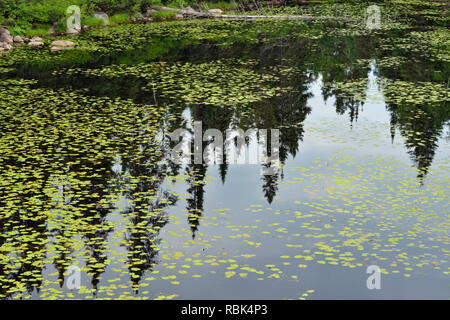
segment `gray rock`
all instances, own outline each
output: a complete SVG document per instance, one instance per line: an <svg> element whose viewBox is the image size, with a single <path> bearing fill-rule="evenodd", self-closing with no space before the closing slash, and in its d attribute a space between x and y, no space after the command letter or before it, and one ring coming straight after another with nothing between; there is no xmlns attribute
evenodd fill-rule
<svg viewBox="0 0 450 320"><path fill-rule="evenodd" d="M13 48L10 44L4 43L3 48L6 50L12 50Z"/></svg>
<svg viewBox="0 0 450 320"><path fill-rule="evenodd" d="M65 48L74 47L75 45L75 43L71 41L65 40L56 40L58 41L53 41L51 44L52 47L61 47Z"/></svg>
<svg viewBox="0 0 450 320"><path fill-rule="evenodd" d="M55 46L52 46L50 50L54 52L56 52L64 50L64 48Z"/></svg>
<svg viewBox="0 0 450 320"><path fill-rule="evenodd" d="M74 29L68 29L66 32L66 34L71 35L76 35L80 34L80 30Z"/></svg>
<svg viewBox="0 0 450 320"><path fill-rule="evenodd" d="M28 46L33 47L41 47L45 44L43 42L35 41L30 41L28 44Z"/></svg>
<svg viewBox="0 0 450 320"><path fill-rule="evenodd" d="M192 7L189 6L179 11L182 13L189 14L194 14L198 13L197 11L192 8Z"/></svg>
<svg viewBox="0 0 450 320"><path fill-rule="evenodd" d="M41 42L44 40L40 37L39 37L35 36L37 37L32 37L30 41L31 42Z"/></svg>
<svg viewBox="0 0 450 320"><path fill-rule="evenodd" d="M0 33L0 42L13 43L13 37L10 35L6 33L2 33L1 35Z"/></svg>
<svg viewBox="0 0 450 320"><path fill-rule="evenodd" d="M213 14L221 14L224 12L220 9L211 9L207 11L210 13Z"/></svg>
<svg viewBox="0 0 450 320"><path fill-rule="evenodd" d="M163 6L157 8L160 10L167 11L175 11L175 9Z"/></svg>
<svg viewBox="0 0 450 320"><path fill-rule="evenodd" d="M24 39L23 41L22 37L18 36L14 36L13 39L14 42L17 43L24 43Z"/></svg>
<svg viewBox="0 0 450 320"><path fill-rule="evenodd" d="M3 27L4 28L0 28L0 35L4 35L3 34L11 36L9 35L11 35L8 29Z"/></svg>

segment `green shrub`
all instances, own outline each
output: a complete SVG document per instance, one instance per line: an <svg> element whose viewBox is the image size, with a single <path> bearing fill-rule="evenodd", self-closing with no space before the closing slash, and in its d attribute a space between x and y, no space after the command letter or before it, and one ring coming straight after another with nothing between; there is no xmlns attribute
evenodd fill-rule
<svg viewBox="0 0 450 320"><path fill-rule="evenodd" d="M30 27L16 26L10 27L9 30L10 31L12 35L16 35L25 36L25 35L30 36L44 36L48 35L49 31L49 26L45 25L42 25L38 26Z"/></svg>
<svg viewBox="0 0 450 320"><path fill-rule="evenodd" d="M85 18L82 18L81 24L84 26L84 25L91 26L103 26L104 24L104 20L102 19L97 18L90 16L89 16Z"/></svg>
<svg viewBox="0 0 450 320"><path fill-rule="evenodd" d="M111 24L119 24L130 20L130 14L126 13L119 13L110 17L110 19L109 19Z"/></svg>
<svg viewBox="0 0 450 320"><path fill-rule="evenodd" d="M51 25L57 21L61 21L66 15L67 8L71 5L76 5L80 6L82 10L86 8L86 0L0 0L0 15L13 22L14 26L19 28L16 30L27 29L34 27L39 27L41 25Z"/></svg>
<svg viewBox="0 0 450 320"><path fill-rule="evenodd" d="M223 9L235 9L237 6L237 2L219 1L215 2L203 1L199 1L197 2L200 6L200 8L210 9L214 9L218 8Z"/></svg>
<svg viewBox="0 0 450 320"><path fill-rule="evenodd" d="M95 11L103 11L109 14L116 13L122 11L132 11L133 8L140 3L140 0L89 0L88 3L88 9Z"/></svg>
<svg viewBox="0 0 450 320"><path fill-rule="evenodd" d="M25 34L29 36L47 36L49 33L49 26L42 26L38 27L35 27L31 29L27 30L26 30Z"/></svg>

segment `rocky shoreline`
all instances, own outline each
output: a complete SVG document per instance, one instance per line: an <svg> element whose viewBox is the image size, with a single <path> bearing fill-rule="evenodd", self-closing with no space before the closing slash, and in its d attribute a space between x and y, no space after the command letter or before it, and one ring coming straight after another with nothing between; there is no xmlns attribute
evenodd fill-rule
<svg viewBox="0 0 450 320"><path fill-rule="evenodd" d="M28 45L29 47L38 48L44 47L44 42L43 38L39 37L31 37L11 36L9 30L5 28L0 28L0 52L4 51L8 51L21 46ZM71 41L65 40L56 40L51 42L50 49L52 51L59 51L74 47L75 43Z"/></svg>
<svg viewBox="0 0 450 320"><path fill-rule="evenodd" d="M138 23L149 23L154 21L205 18L236 19L266 19L268 18L306 20L347 20L350 18L344 17L318 16L319 17L310 16L282 15L272 16L248 15L224 15L222 9L208 9L204 11L195 10L189 6L181 9L172 8L160 6L151 6L144 14L140 14L127 21L122 22L121 24ZM44 40L40 37L29 37L11 36L10 31L3 26L0 30L0 52L22 47L26 46L34 48L41 48L45 47ZM63 33L56 33L57 22L49 29L49 36L77 35L86 30L93 28L93 26L82 26L80 30L74 29L70 29ZM69 49L75 47L75 43L68 40L57 40L50 43L50 50L54 52ZM97 12L92 17L105 20L105 24L97 27L108 27L108 15L103 12ZM172 12L168 15L158 15L158 12Z"/></svg>
<svg viewBox="0 0 450 320"><path fill-rule="evenodd" d="M181 9L177 9L165 7L153 7L145 11L147 12L139 17L135 17L123 23L149 23L154 21L169 20L176 20L188 18L194 18L211 17L222 14L222 9L211 9L206 12L197 11L189 7ZM26 46L33 48L43 48L45 45L43 38L38 36L12 36L7 27L0 27L0 52L13 50L15 48L22 48ZM50 50L54 52L60 51L72 48L76 45L73 41L65 40L56 40L50 43ZM92 26L82 26L81 30L71 29L68 30L64 33L56 33L57 22L49 29L49 36L58 36L67 35L72 36L80 34L83 31L93 28ZM169 17L159 17L154 15L159 11L168 11L176 13ZM107 16L104 12L98 12L93 15L94 17Z"/></svg>

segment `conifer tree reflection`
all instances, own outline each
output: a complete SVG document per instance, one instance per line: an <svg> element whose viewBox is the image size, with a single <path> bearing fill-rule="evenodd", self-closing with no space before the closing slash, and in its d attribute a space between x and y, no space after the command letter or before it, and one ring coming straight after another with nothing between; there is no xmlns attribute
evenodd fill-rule
<svg viewBox="0 0 450 320"><path fill-rule="evenodd" d="M0 155L0 215L0 245L1 249L0 262L0 299L7 299L26 292L31 295L35 289L38 293L42 286L47 244L48 240L47 213L52 207L46 188L49 182L50 173L48 169L52 159L48 157L39 157L47 148L40 137L47 134L45 124L24 123L20 126L14 125L8 130L9 121L15 121L6 117L2 119L6 135L0 136L3 151ZM27 153L20 153L30 141L41 141L26 148ZM26 106L19 106L19 112L29 112ZM15 150L9 153L8 150Z"/></svg>
<svg viewBox="0 0 450 320"><path fill-rule="evenodd" d="M177 175L180 166L170 162L170 151L171 143L170 138L165 135L163 129L157 134L149 128L148 123L143 122L143 125L139 128L131 146L122 155L122 170L126 175L125 182L127 187L124 193L129 204L123 213L129 220L125 237L125 243L127 250L128 267L133 287L138 291L138 285L145 272L150 271L158 262L159 247L160 243L159 232L168 222L168 218L165 209L169 206L175 205L179 198L169 191L164 189L164 181L170 175ZM166 119L158 119L164 123L161 128L167 127L171 129L180 125L180 120L170 121Z"/></svg>
<svg viewBox="0 0 450 320"><path fill-rule="evenodd" d="M79 230L85 243L86 253L84 257L87 269L87 273L91 278L91 285L96 292L102 275L108 263L107 251L108 247L107 243L108 235L113 229L112 224L108 221L108 217L113 208L108 199L110 193L108 189L108 183L114 174L111 170L113 159L109 158L102 159L98 159L94 162L88 161L80 161L76 164L71 166L70 172L77 177L78 182L83 188L77 188L72 197L72 202L76 202L77 206L80 210L81 216L77 221Z"/></svg>
<svg viewBox="0 0 450 320"><path fill-rule="evenodd" d="M450 116L449 108L446 104L423 105L412 108L405 106L392 104L388 104L387 108L391 114L391 125L398 128L405 141L405 145L412 160L418 170L417 176L420 181L425 177L432 163L438 144L438 140L443 134L444 127Z"/></svg>
<svg viewBox="0 0 450 320"><path fill-rule="evenodd" d="M195 164L194 154L192 151L190 163L186 165L185 171L187 187L188 198L186 199L187 205L186 209L188 214L188 220L191 230L193 239L195 238L203 211L205 187L206 183L205 179L208 166L203 160L201 164ZM204 131L209 128L215 128L215 110L210 110L212 109L201 105L195 105L190 108L191 117L194 121L202 121L202 130L200 139L202 140L202 151L204 151L206 146L208 143L203 140ZM190 128L187 129L193 135L194 131Z"/></svg>
<svg viewBox="0 0 450 320"><path fill-rule="evenodd" d="M200 223L200 219L202 215L203 211L205 187L205 179L207 168L207 164L189 164L186 168L186 174L187 176L186 181L188 185L187 193L190 194L186 201L187 203L188 220L192 233L192 238L194 239Z"/></svg>
<svg viewBox="0 0 450 320"><path fill-rule="evenodd" d="M280 96L273 97L267 101L256 103L253 108L255 114L253 126L258 128L279 129L280 134L279 157L279 161L282 167L290 155L295 157L299 149L299 143L303 140L304 132L303 123L311 110L307 103L308 99L312 97L312 93L309 92L309 85L312 80L306 72L306 67L295 60L292 62L298 71L288 77L282 74L279 75L281 87L292 88ZM264 196L270 205L277 193L279 180L284 178L282 168L272 175L265 175L261 178L263 182L262 188ZM271 150L270 139L268 137L267 150ZM262 166L267 168L271 164L262 164Z"/></svg>

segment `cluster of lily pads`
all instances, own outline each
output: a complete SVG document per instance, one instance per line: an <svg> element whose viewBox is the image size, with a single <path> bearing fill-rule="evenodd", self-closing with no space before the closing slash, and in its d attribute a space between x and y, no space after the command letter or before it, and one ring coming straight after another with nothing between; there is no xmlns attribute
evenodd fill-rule
<svg viewBox="0 0 450 320"><path fill-rule="evenodd" d="M111 65L101 69L73 69L54 71L53 75L81 75L90 77L115 78L131 77L144 79L147 83L140 90L153 92L161 97L169 98L188 104L222 105L229 106L238 104L243 105L273 97L292 89L288 87L281 88L276 86L280 79L269 72L265 73L255 71L256 61L249 60L245 61L233 59L217 60L213 62L201 63L177 62L173 63L163 62L155 62L131 66L123 65Z"/></svg>
<svg viewBox="0 0 450 320"><path fill-rule="evenodd" d="M67 299L159 299L188 298L187 291L212 283L253 284L262 281L268 287L280 286L284 289L282 297L304 299L318 292L307 285L308 272L322 266L364 272L367 264L380 264L383 273L409 278L431 273L443 277L450 275L449 229L448 162L445 158L448 142L439 142L442 152L431 166L441 128L448 119L449 88L441 81L412 81L386 76L392 70L420 60L420 50L414 58L393 50L409 49L407 39L415 39L414 45L428 46L438 68L447 62L448 35L441 29L420 32L410 31L407 16L398 26L393 20L376 34L384 44L377 59L359 55L332 58L341 46L367 33L359 20L354 23L331 25L321 22L288 21L284 22L182 21L93 29L76 39L77 47L72 51L53 53L28 49L7 53L0 64L0 299L18 298ZM264 201L235 206L231 198L230 203L204 204L207 192L221 184L205 165L178 166L170 162L170 131L187 125L180 106L190 105L190 112L202 120L228 128L231 122L252 124L273 123L281 129L284 146L294 157L305 133L314 136L315 147L332 146L338 149L300 165L282 164L283 176L267 180L266 189L278 190L280 196L271 203ZM342 122L304 118L309 114L309 87L318 77L332 88L336 99L345 98L366 102L386 102L391 110L391 124L363 124L343 130ZM121 80L127 90L127 79L143 81L136 94L154 98L151 104L89 88L76 89L58 80L73 77L73 83ZM303 51L265 65L243 50L240 58L232 57L241 48L264 48L259 58L284 50L295 41L314 51L307 54ZM200 60L179 59L177 48L210 46L231 57ZM411 167L410 162L374 152L394 139L396 129L401 135L391 149L409 152L417 167ZM81 288L70 290L66 287L71 266L79 266L82 276ZM374 62L382 76L376 81L379 88L372 97L366 72ZM53 70L47 75L58 83L54 88L29 70L28 66ZM354 17L363 13L363 7L353 8L343 6L333 13ZM281 11L277 14L295 13L333 15L332 6L305 12ZM386 40L381 36L389 30L401 31L401 36ZM424 184L423 171L428 171L429 177ZM390 16L401 16L396 8Z"/></svg>
<svg viewBox="0 0 450 320"><path fill-rule="evenodd" d="M335 84L338 92L338 95L346 97L353 97L358 100L364 102L373 101L379 101L383 100L388 103L401 104L418 105L450 102L450 89L443 84L427 82L411 82L399 80L385 79L380 79L377 81L382 91L370 92L367 90L369 80L365 78L351 81L343 82L338 82Z"/></svg>

